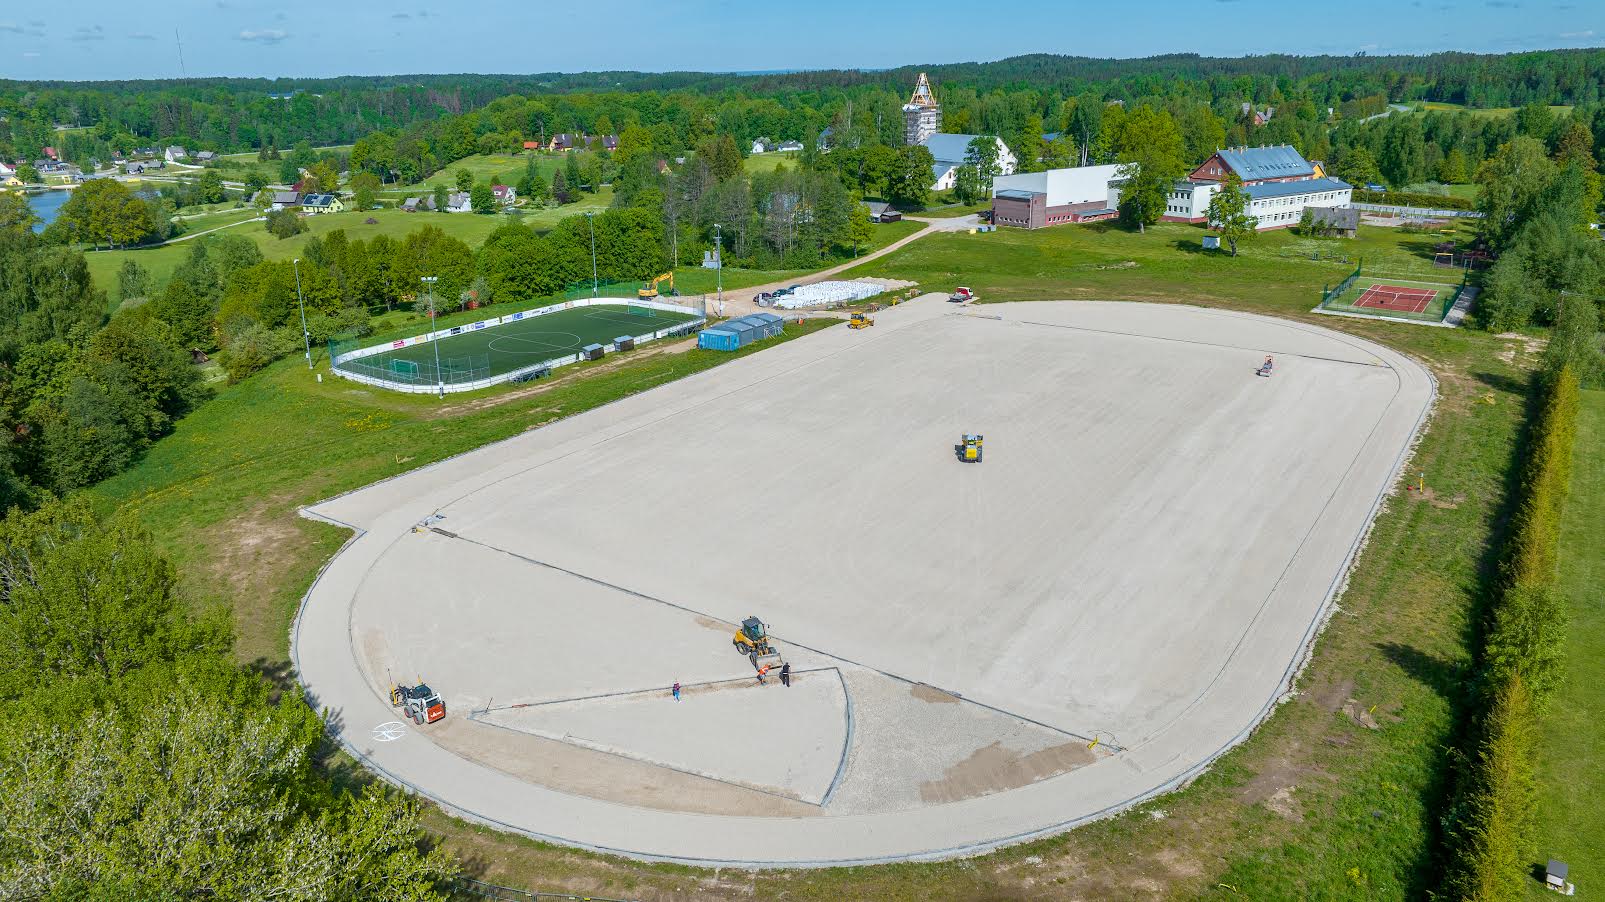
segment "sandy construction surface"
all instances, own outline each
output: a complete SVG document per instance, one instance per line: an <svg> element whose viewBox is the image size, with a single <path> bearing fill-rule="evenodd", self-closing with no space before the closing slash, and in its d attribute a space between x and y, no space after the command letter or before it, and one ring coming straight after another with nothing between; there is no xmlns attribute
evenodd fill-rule
<svg viewBox="0 0 1605 902"><path fill-rule="evenodd" d="M1284 690L1434 396L1430 376L1415 363L1375 344L1304 324L1181 306L1063 302L954 308L930 297L879 313L872 330L832 329L320 505L309 512L361 530L314 587L296 629L295 660L317 702L337 710L340 739L378 771L473 818L572 844L680 861L802 865L950 855L1063 829L1176 785L1244 736ZM394 716L382 696L389 679L419 676L441 690L463 727L428 726L382 742L370 731ZM801 677L794 687L757 686L750 664L730 646L735 622L759 614ZM986 434L984 464L958 463L952 446L967 430ZM1278 359L1273 378L1253 374L1266 353ZM676 680L687 688L679 704L666 691ZM434 514L433 532L412 528Z"/></svg>

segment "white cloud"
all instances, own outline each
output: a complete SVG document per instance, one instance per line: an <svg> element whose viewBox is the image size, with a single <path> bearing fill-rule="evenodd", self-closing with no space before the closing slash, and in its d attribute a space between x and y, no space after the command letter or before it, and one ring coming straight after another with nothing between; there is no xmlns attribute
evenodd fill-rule
<svg viewBox="0 0 1605 902"><path fill-rule="evenodd" d="M268 44L276 44L286 40L289 36L287 32L277 29L261 29L255 30L247 29L240 32L238 36L238 40Z"/></svg>
<svg viewBox="0 0 1605 902"><path fill-rule="evenodd" d="M22 33L24 29L15 23L11 22L0 22L0 32Z"/></svg>
<svg viewBox="0 0 1605 902"><path fill-rule="evenodd" d="M1558 36L1564 39L1572 39L1591 38L1595 33L1593 29L1572 32L1562 33Z"/></svg>
<svg viewBox="0 0 1605 902"><path fill-rule="evenodd" d="M153 41L157 40L156 36L149 33L141 32L135 32L128 35L130 39L145 41Z"/></svg>

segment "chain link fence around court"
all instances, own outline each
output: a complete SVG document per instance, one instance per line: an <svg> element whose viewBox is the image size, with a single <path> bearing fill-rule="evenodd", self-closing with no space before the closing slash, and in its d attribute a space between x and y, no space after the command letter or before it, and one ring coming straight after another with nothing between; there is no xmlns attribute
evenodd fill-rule
<svg viewBox="0 0 1605 902"><path fill-rule="evenodd" d="M1421 278L1419 274L1370 269L1361 261L1352 272L1337 284L1324 288L1316 311L1355 314L1372 317L1437 322L1445 320L1469 287L1469 270L1464 270L1458 284L1441 282ZM1404 289L1431 290L1437 295L1423 310L1414 311L1378 306L1358 306L1357 302L1372 286L1383 290L1394 285Z"/></svg>
<svg viewBox="0 0 1605 902"><path fill-rule="evenodd" d="M385 383L393 383L401 385L434 387L442 384L450 386L486 380L492 375L489 355L441 357L438 369L432 361L419 361L390 357L342 359L341 355L357 350L365 343L359 339L330 339L329 344L330 361L339 360L338 369Z"/></svg>

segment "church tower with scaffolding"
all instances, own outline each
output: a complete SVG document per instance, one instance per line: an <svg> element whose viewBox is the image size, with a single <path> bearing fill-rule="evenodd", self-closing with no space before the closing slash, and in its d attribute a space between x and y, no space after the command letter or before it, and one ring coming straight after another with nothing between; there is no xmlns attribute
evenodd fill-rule
<svg viewBox="0 0 1605 902"><path fill-rule="evenodd" d="M921 72L911 98L902 108L905 120L905 145L919 145L928 137L939 132L941 125L941 107L936 101L926 73Z"/></svg>

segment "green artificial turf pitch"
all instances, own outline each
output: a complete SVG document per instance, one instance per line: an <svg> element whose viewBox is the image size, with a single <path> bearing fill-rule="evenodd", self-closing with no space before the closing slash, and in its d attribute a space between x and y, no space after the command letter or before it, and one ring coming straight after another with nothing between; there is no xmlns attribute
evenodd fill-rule
<svg viewBox="0 0 1605 902"><path fill-rule="evenodd" d="M617 304L570 308L440 339L438 350L444 371L485 368L482 375L476 372L473 378L488 378L549 360L565 357L592 343L605 345L622 336L640 337L698 319L695 315ZM393 362L402 361L401 370L410 370L406 363L414 364L427 382L432 382L437 350L434 343L425 341L340 364L341 368L401 381L411 381Z"/></svg>

